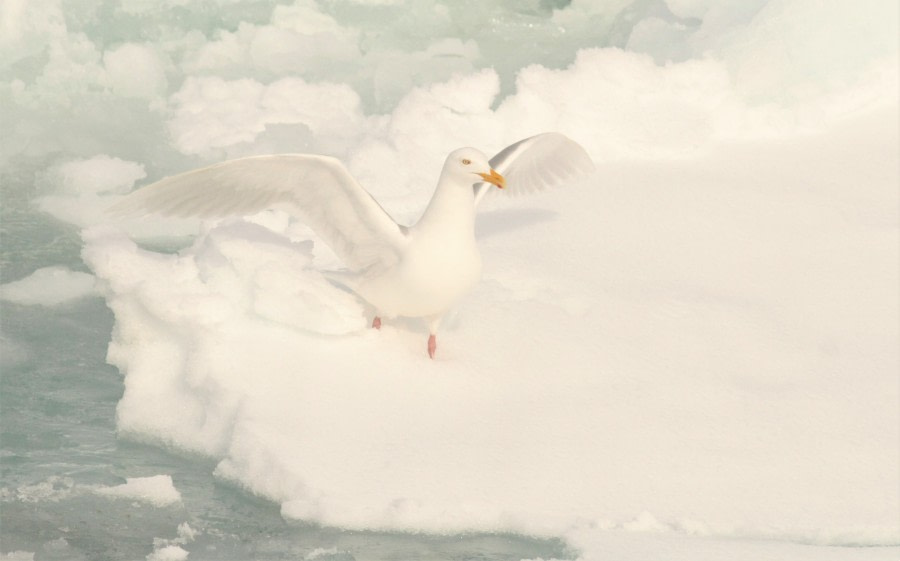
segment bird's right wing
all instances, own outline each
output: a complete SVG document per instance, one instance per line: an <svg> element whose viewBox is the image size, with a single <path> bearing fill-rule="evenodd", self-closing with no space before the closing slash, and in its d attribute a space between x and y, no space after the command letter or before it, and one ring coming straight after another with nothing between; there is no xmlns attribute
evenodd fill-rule
<svg viewBox="0 0 900 561"><path fill-rule="evenodd" d="M156 213L170 216L207 218L253 214L269 208L283 209L296 216L312 228L352 270L359 272L394 265L408 240L405 232L357 182L336 158L301 153L240 158L169 177L139 189L109 209L113 214Z"/></svg>
<svg viewBox="0 0 900 561"><path fill-rule="evenodd" d="M529 193L551 188L591 173L596 169L588 153L578 143L559 133L552 132L541 134L521 140L505 148L491 158L489 162L492 168L498 171L507 180L504 192L515 195ZM481 183L475 186L475 202L476 206L491 188L491 184Z"/></svg>

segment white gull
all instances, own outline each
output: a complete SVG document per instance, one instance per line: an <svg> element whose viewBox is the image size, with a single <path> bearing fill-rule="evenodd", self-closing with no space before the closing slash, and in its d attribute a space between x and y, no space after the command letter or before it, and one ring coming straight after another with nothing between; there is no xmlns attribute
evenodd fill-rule
<svg viewBox="0 0 900 561"><path fill-rule="evenodd" d="M410 227L399 226L337 159L321 155L287 154L240 158L173 176L139 189L111 209L116 214L151 212L172 216L208 218L252 214L271 208L285 210L308 225L350 269L340 280L376 309L373 327L381 328L381 317L423 317L429 326L428 354L434 358L437 332L444 314L478 281L482 267L474 232L475 208L492 184L516 194L537 191L571 181L594 170L593 162L581 146L559 133L544 133L512 144L490 159L474 148L461 148L448 154L432 198L418 222Z"/></svg>

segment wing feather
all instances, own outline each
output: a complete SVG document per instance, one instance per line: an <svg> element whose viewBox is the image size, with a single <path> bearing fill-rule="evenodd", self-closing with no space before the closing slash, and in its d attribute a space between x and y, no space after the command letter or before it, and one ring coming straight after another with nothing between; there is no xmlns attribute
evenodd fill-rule
<svg viewBox="0 0 900 561"><path fill-rule="evenodd" d="M490 159L490 166L506 178L506 187L504 191L514 195L527 194L551 188L591 173L595 170L595 166L586 151L578 144L560 133L545 133L521 140L505 148ZM488 191L492 191L490 184L480 183L475 186L475 204L478 204Z"/></svg>
<svg viewBox="0 0 900 561"><path fill-rule="evenodd" d="M250 215L269 208L283 208L310 226L352 270L360 272L389 267L399 260L399 255L407 241L406 233L357 182L336 158L301 153L241 158L169 177L140 189L110 208L110 212L119 215L155 213L178 217L212 218L233 215Z"/></svg>

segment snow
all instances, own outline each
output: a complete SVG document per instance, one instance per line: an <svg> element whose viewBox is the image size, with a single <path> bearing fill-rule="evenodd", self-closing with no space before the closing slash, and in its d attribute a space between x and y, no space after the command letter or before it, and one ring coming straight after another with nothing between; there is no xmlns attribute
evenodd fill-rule
<svg viewBox="0 0 900 561"><path fill-rule="evenodd" d="M0 285L0 300L26 305L55 306L96 294L94 276L88 273L73 271L65 267L53 266L39 269L23 279Z"/></svg>
<svg viewBox="0 0 900 561"><path fill-rule="evenodd" d="M189 558L189 552L177 545L169 545L156 550L147 556L147 561L183 561Z"/></svg>
<svg viewBox="0 0 900 561"><path fill-rule="evenodd" d="M122 371L125 391L116 411L119 435L212 458L216 476L280 505L283 518L346 528L445 533L506 531L563 538L584 559L894 559L900 550L898 334L898 101L897 3L827 4L806 0L705 1L528 3L516 11L493 3L317 2L166 1L120 0L104 17L96 7L74 14L66 2L6 2L0 9L0 97L11 110L0 162L11 167L37 162L35 204L42 211L83 228L83 258L94 276L53 265L0 288L4 300L50 307L100 290L116 317L107 359ZM412 223L423 209L447 151L469 144L491 153L522 137L557 129L583 144L599 166L596 176L536 198L487 200L476 222L484 266L483 280L446 321L435 362L426 358L424 326L400 319L373 332L368 306L323 278L335 259L304 226L274 212L207 223L158 219L112 221L102 211L137 185L226 158L273 152L315 152L337 156L399 222ZM164 507L181 501L171 477L163 475L95 491ZM147 559L186 559L191 528L157 546ZM146 239L197 234L178 254L152 251ZM32 489L37 501L88 487L51 480Z"/></svg>
<svg viewBox="0 0 900 561"><path fill-rule="evenodd" d="M176 113L168 124L176 146L184 153L206 153L215 148L253 141L270 123L300 125L313 134L328 130L344 131L358 128L363 120L360 110L358 95L346 85L325 83L309 84L299 78L284 78L265 86L257 81L245 79L226 81L213 76L187 80L173 98Z"/></svg>
<svg viewBox="0 0 900 561"><path fill-rule="evenodd" d="M100 154L88 159L79 159L63 162L52 167L44 174L43 181L49 188L61 193L73 195L92 194L123 193L129 192L134 188L135 182L146 177L144 166L136 162L127 161L104 154Z"/></svg>
<svg viewBox="0 0 900 561"><path fill-rule="evenodd" d="M126 374L126 391L117 411L120 431L218 458L217 475L281 504L284 517L344 527L449 532L480 530L583 536L579 521L592 520L605 533L633 532L772 539L827 545L897 545L896 448L897 274L883 266L896 256L896 169L890 156L897 146L894 108L860 115L822 134L727 145L691 160L606 164L599 176L535 201L499 201L479 218L485 271L483 283L463 302L443 333L437 362L426 359L423 326L403 321L371 331L361 302L323 281L307 251L285 233L234 220L212 228L179 256L142 251L122 233L104 228L86 232L85 258L98 276L118 321L108 359ZM262 298L281 303L289 313L274 318Z"/></svg>
<svg viewBox="0 0 900 561"><path fill-rule="evenodd" d="M147 561L182 561L188 558L189 552L180 546L193 542L197 538L198 532L186 523L182 523L177 528L177 537L173 539L162 539L158 538L154 539L154 551L146 557Z"/></svg>
<svg viewBox="0 0 900 561"><path fill-rule="evenodd" d="M38 206L44 211L63 221L83 226L94 223L104 218L103 211L115 197L130 192L137 181L146 177L144 166L136 162L128 161L105 154L98 154L90 158L63 161L52 166L38 177L38 182L45 194L37 199Z"/></svg>
<svg viewBox="0 0 900 561"><path fill-rule="evenodd" d="M12 490L6 488L0 489L0 493L4 498L14 496L16 500L29 503L36 503L48 501L57 502L85 494L90 494L117 499L124 499L147 504L159 508L163 508L179 504L181 500L180 494L174 485L170 475L157 475L155 476L127 478L125 483L118 485L76 484L72 478L55 476L35 484L22 486ZM183 530L179 528L180 537L187 540L192 536L190 528L186 526Z"/></svg>
<svg viewBox="0 0 900 561"><path fill-rule="evenodd" d="M171 476L167 475L155 475L157 476L126 478L126 483L115 486L102 487L95 489L96 493L107 497L129 499L147 503L156 507L167 507L181 503L181 496L173 483Z"/></svg>
<svg viewBox="0 0 900 561"><path fill-rule="evenodd" d="M21 551L12 551L5 554L2 558L8 561L33 561L35 555L33 552Z"/></svg>
<svg viewBox="0 0 900 561"><path fill-rule="evenodd" d="M182 523L177 527L178 538L175 539L182 543L187 543L191 542L195 540L199 533L197 530L193 529L190 525L186 523Z"/></svg>

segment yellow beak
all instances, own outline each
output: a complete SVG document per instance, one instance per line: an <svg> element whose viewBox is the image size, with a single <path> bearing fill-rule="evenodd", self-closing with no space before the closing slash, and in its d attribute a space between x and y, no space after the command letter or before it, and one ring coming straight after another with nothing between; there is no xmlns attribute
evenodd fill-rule
<svg viewBox="0 0 900 561"><path fill-rule="evenodd" d="M506 179L495 170L491 169L489 173L478 173L486 182L493 184L502 189L506 186Z"/></svg>

